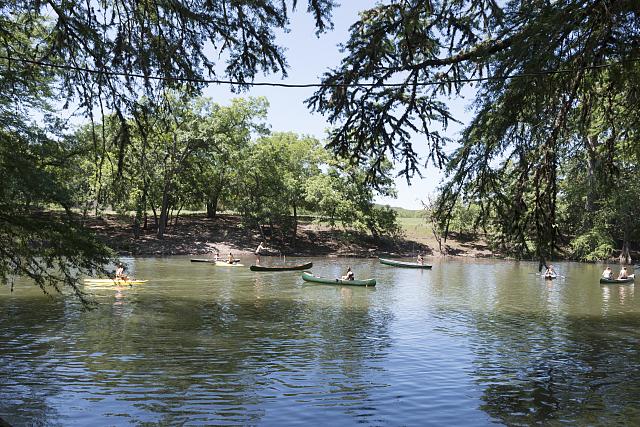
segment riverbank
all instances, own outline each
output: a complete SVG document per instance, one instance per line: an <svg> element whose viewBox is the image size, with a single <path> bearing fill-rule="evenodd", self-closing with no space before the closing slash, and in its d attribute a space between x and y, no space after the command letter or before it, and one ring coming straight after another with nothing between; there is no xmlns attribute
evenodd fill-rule
<svg viewBox="0 0 640 427"><path fill-rule="evenodd" d="M104 242L122 256L208 255L217 252L223 255L233 252L238 255L250 255L263 239L259 232L243 226L238 216L222 215L212 219L203 214L191 214L180 217L177 224L168 227L163 239L158 238L154 227L141 231L139 237L135 237L130 217L111 214L106 214L99 217L87 217L85 224ZM396 238L382 238L377 241L368 234L347 230L335 229L312 222L300 222L295 242L291 240L283 241L275 237L266 239L266 245L272 249L273 254L283 254L291 256L335 256L358 257L397 256L411 257L421 253L432 256L440 256L438 243L426 226L417 227L414 223L405 225L401 220L404 230L404 236ZM447 254L456 256L479 257L495 257L500 255L492 253L485 242L463 238L449 239L446 243Z"/></svg>

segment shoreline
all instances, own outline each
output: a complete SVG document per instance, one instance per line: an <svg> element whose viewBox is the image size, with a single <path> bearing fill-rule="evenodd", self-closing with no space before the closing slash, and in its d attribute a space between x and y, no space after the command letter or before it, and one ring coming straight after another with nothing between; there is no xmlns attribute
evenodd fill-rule
<svg viewBox="0 0 640 427"><path fill-rule="evenodd" d="M520 261L539 261L535 259L519 259L491 250L481 236L472 236L452 232L443 246L447 253L440 253L434 236L424 228L417 231L414 226L405 226L404 235L396 238L384 237L377 240L368 234L352 230L334 229L308 221L300 221L295 243L275 237L263 238L258 231L243 226L239 216L224 214L208 219L204 213L182 215L177 223L167 227L164 239L159 239L153 226L146 230L140 230L139 238L135 238L131 217L114 214L104 214L98 217L89 216L84 219L84 225L119 256L153 257L178 255L211 256L217 251L222 256L232 253L239 256L252 256L260 242L264 241L271 250L263 255L270 256L283 256L365 258L389 257L406 258L416 257L418 253L431 257L442 258L451 257L497 259ZM569 261L592 263L559 256L547 261ZM594 263L621 264L616 257Z"/></svg>
<svg viewBox="0 0 640 427"><path fill-rule="evenodd" d="M432 237L423 235L407 235L397 238L383 237L377 240L367 234L350 230L334 229L311 222L300 222L295 241L277 236L269 236L265 238L256 230L250 230L242 225L239 217L234 215L220 215L215 218L207 218L205 214L192 214L181 216L176 224L171 224L167 229L163 239L158 238L154 227L144 230L140 230L139 237L135 238L131 217L112 214L105 214L98 217L89 216L85 218L85 226L95 233L99 239L113 249L118 256L129 256L146 257L180 255L204 256L213 255L216 251L223 257L230 252L239 256L254 255L258 245L264 240L270 251L263 255L280 256L323 256L361 258L392 257L413 257L420 253L426 256L443 257L453 256L457 257L492 258L506 259L502 255L494 253L483 242L465 239L458 240L452 239L447 240L447 254L440 254Z"/></svg>

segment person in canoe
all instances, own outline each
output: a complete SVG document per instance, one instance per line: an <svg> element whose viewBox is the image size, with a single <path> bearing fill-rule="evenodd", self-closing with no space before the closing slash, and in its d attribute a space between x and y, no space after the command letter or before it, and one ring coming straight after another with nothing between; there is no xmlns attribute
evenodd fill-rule
<svg viewBox="0 0 640 427"><path fill-rule="evenodd" d="M625 267L623 267L620 271L617 279L627 279L628 277L627 268Z"/></svg>
<svg viewBox="0 0 640 427"><path fill-rule="evenodd" d="M115 273L115 278L117 279L124 280L128 280L128 276L125 273L125 268L123 263L119 263L117 266Z"/></svg>
<svg viewBox="0 0 640 427"><path fill-rule="evenodd" d="M264 242L261 242L258 246L255 251L256 259L256 264L259 264L260 262L260 256L262 252L267 250L267 248L268 247L264 246Z"/></svg>
<svg viewBox="0 0 640 427"><path fill-rule="evenodd" d="M220 256L218 251L217 250L213 257L213 260L216 262L220 260Z"/></svg>
<svg viewBox="0 0 640 427"><path fill-rule="evenodd" d="M424 259L421 253L419 253L417 257L417 263L422 264L424 264Z"/></svg>
<svg viewBox="0 0 640 427"><path fill-rule="evenodd" d="M232 253L230 251L226 262L229 264L233 264L235 263L235 259Z"/></svg>
<svg viewBox="0 0 640 427"><path fill-rule="evenodd" d="M341 277L342 280L350 280L350 281L355 279L355 276L351 268L352 267L348 267L346 274Z"/></svg>
<svg viewBox="0 0 640 427"><path fill-rule="evenodd" d="M602 277L605 279L613 279L613 273L611 267L607 266L604 271L603 270Z"/></svg>
<svg viewBox="0 0 640 427"><path fill-rule="evenodd" d="M554 265L549 265L546 270L544 274L544 277L547 278L553 278L557 277L557 274L553 266Z"/></svg>

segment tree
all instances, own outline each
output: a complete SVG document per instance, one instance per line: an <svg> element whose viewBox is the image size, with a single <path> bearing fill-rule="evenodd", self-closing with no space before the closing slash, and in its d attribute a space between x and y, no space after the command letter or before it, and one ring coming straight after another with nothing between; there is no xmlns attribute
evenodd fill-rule
<svg viewBox="0 0 640 427"><path fill-rule="evenodd" d="M64 174L73 162L74 149L62 138L63 125L53 117L47 99L51 96L50 85L55 76L33 68L21 67L7 60L7 56L16 51L32 54L37 50L36 40L28 34L42 35L45 31L45 22L41 19L19 13L10 19L2 13L0 17L0 55L6 59L0 59L0 174L2 181L0 192L0 281L4 284L12 283L16 276L30 277L45 292L68 284L84 302L84 294L75 284L79 276L103 271L101 267L111 259L111 253L82 227L81 223L70 209L74 202L73 196L65 185ZM51 206L62 210L59 214L46 213ZM29 114L34 111L39 112L35 119Z"/></svg>
<svg viewBox="0 0 640 427"><path fill-rule="evenodd" d="M264 98L253 98L245 99L237 98L228 106L222 106L214 104L210 105L210 113L201 118L199 127L200 137L210 140L207 150L199 150L198 155L193 157L190 169L196 198L204 202L207 210L207 216L211 218L215 217L217 212L219 203L230 190L229 183L233 181L237 165L242 163L247 155L252 136L267 134L267 129L263 122L266 116L268 101Z"/></svg>
<svg viewBox="0 0 640 427"><path fill-rule="evenodd" d="M63 127L51 117L47 99L62 104L55 107L77 106L94 123L104 123L111 114L118 124L115 134L117 145L116 178L124 177L125 153L132 136L128 114L140 119L140 100L143 94L150 104L158 103L169 89L178 89L187 95L198 94L205 76L224 76L237 80L239 90L259 73L280 72L286 76L286 62L283 50L275 42L274 31L288 29L288 12L296 7L296 2L274 2L267 0L254 2L204 1L191 2L188 7L180 2L135 2L112 0L101 2L52 1L5 2L0 10L0 163L4 183L1 200L0 236L3 246L0 267L0 279L5 283L16 274L31 277L43 288L48 283L57 288L60 283L72 284L79 274L93 271L108 260L109 250L83 231L67 209L74 201L58 173L69 166L64 162L71 153L64 150ZM334 4L333 0L310 0L308 8L315 18L317 31L321 32L331 26L329 19ZM94 160L106 159L106 130L92 132ZM68 211L65 215L44 220L39 211L51 206L61 206ZM150 196L144 189L139 195L137 211L141 212ZM104 163L94 162L99 192ZM226 58L224 71L217 70L213 58ZM138 156L146 159L144 145ZM37 117L41 120L30 122L29 117Z"/></svg>
<svg viewBox="0 0 640 427"><path fill-rule="evenodd" d="M279 224L282 235L288 234L286 229L292 226L291 236L294 243L297 230L298 208L305 206L305 187L308 180L320 173L320 159L323 154L318 141L314 138L300 137L292 133L276 133L272 135L260 138L250 145L246 158L237 174L235 207L240 211L248 225L259 228L264 233L262 225L268 223L270 232L274 230L274 224ZM289 220L293 213L293 222Z"/></svg>
<svg viewBox="0 0 640 427"><path fill-rule="evenodd" d="M558 170L564 156L575 141L565 133L572 116L584 125L590 116L580 115L580 101L588 94L597 76L605 70L616 77L615 93L620 93L622 87L637 88L637 71L634 65L640 54L640 11L634 1L594 0L572 0L561 2L512 0L501 5L493 0L444 2L409 0L379 5L360 14L360 18L351 28L350 39L345 45L346 55L339 67L325 74L322 87L307 101L310 108L325 114L336 127L332 133L330 146L337 152L358 159L374 158L370 174L379 175L380 159L387 155L404 163L403 173L408 177L417 172L420 160L413 146L417 134L428 146L427 160L440 167L447 158L442 148L447 141L435 125L446 125L453 118L440 97L458 94L465 86L476 83L475 116L460 138L460 146L447 161L448 184L443 188L439 216L449 216L461 196L490 205L481 211L489 215L499 204L512 223L505 233L519 233L527 227L533 226L533 249L540 257L551 256L558 248ZM511 182L515 203L507 197L500 197L505 180Z"/></svg>
<svg viewBox="0 0 640 427"><path fill-rule="evenodd" d="M400 231L396 221L397 213L388 207L379 207L374 204L374 197L376 193L386 196L395 196L395 189L393 180L388 175L391 169L390 161L385 162L382 170L385 174L384 180L379 179L375 189L367 178L367 169L343 159L330 159L326 156L327 161L326 170L323 174L317 175L308 180L306 188L306 201L312 209L326 218L331 226L335 226L338 222L361 231L369 231L375 239L381 238L383 234L395 235Z"/></svg>

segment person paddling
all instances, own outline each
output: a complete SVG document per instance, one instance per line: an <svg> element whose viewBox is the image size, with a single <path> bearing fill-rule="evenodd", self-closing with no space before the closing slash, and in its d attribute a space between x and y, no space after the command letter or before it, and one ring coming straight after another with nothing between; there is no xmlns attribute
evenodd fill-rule
<svg viewBox="0 0 640 427"><path fill-rule="evenodd" d="M618 277L618 279L627 279L628 277L627 269L628 268L624 267L620 270Z"/></svg>
<svg viewBox="0 0 640 427"><path fill-rule="evenodd" d="M417 263L422 264L424 264L424 259L421 253L419 253L417 257Z"/></svg>
<svg viewBox="0 0 640 427"><path fill-rule="evenodd" d="M549 265L546 270L544 274L544 277L547 278L553 278L557 277L557 275L553 266L554 265Z"/></svg>
<svg viewBox="0 0 640 427"><path fill-rule="evenodd" d="M119 263L117 266L115 273L115 278L121 280L128 280L128 276L125 273L125 268L123 263Z"/></svg>
<svg viewBox="0 0 640 427"><path fill-rule="evenodd" d="M352 267L348 267L347 271L345 275L341 277L342 280L346 280L353 281L355 278L355 276L351 268Z"/></svg>
<svg viewBox="0 0 640 427"><path fill-rule="evenodd" d="M235 263L235 259L232 253L230 251L228 256L227 263L229 264L233 264Z"/></svg>
<svg viewBox="0 0 640 427"><path fill-rule="evenodd" d="M602 277L605 279L609 279L609 280L613 278L613 273L611 267L607 266L604 271L603 270Z"/></svg>

